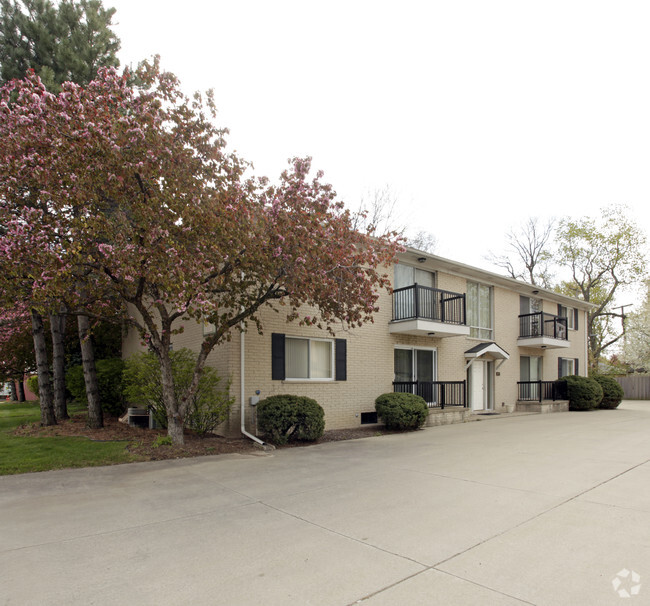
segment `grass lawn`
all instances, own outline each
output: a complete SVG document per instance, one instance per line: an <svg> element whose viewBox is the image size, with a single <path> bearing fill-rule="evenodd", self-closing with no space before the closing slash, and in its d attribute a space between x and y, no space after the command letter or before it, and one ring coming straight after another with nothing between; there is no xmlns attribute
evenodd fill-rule
<svg viewBox="0 0 650 606"><path fill-rule="evenodd" d="M0 402L0 475L16 474L66 468L96 466L131 462L140 459L126 450L127 442L122 441L98 442L82 437L49 436L45 437L25 437L12 435L13 430L22 425L40 422L40 411L38 402Z"/></svg>

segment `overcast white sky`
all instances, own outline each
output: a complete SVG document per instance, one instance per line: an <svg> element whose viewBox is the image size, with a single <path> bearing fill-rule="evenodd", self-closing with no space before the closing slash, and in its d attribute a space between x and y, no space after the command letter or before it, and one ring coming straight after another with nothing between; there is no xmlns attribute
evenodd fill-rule
<svg viewBox="0 0 650 606"><path fill-rule="evenodd" d="M529 216L595 215L605 204L626 203L642 228L650 228L650 1L619 1L425 1L253 0L103 0L117 9L115 30L121 39L123 65L160 53L163 67L177 74L187 91L214 88L221 126L230 128L229 145L255 164L256 172L276 179L290 156L310 155L343 200L355 208L363 194L389 185L398 197L403 223L433 232L438 239L437 254L493 270L483 257L489 249L501 251L505 232Z"/></svg>

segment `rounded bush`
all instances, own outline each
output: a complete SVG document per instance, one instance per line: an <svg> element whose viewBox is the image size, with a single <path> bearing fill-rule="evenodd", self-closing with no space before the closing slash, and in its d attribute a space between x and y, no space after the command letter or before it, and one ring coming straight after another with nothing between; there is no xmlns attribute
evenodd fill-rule
<svg viewBox="0 0 650 606"><path fill-rule="evenodd" d="M603 409L616 409L621 402L624 396L624 392L622 387L616 380L611 377L603 375L596 375L592 378L599 383L603 391L603 398L600 403L599 407Z"/></svg>
<svg viewBox="0 0 650 606"><path fill-rule="evenodd" d="M323 408L314 400L308 397L284 394L271 396L260 401L257 406L257 420L259 429L268 437L269 441L279 445L292 441L314 441L323 435L325 425Z"/></svg>
<svg viewBox="0 0 650 606"><path fill-rule="evenodd" d="M567 386L569 405L570 410L589 410L597 408L603 398L603 390L599 383L592 378L574 375L570 375L560 379L566 382Z"/></svg>
<svg viewBox="0 0 650 606"><path fill-rule="evenodd" d="M386 393L379 396L375 402L375 406L378 416L381 418L388 429L407 430L414 430L423 426L426 420L428 413L428 408L426 403L423 398L414 394L406 393Z"/></svg>

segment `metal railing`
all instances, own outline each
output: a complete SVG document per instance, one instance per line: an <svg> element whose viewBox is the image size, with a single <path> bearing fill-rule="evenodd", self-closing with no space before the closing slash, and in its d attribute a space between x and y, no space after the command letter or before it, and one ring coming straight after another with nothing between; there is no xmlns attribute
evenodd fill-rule
<svg viewBox="0 0 650 606"><path fill-rule="evenodd" d="M394 392L405 393L412 393L421 396L430 408L439 408L443 409L447 406L459 406L466 407L466 381L412 381L408 382L393 382L393 388Z"/></svg>
<svg viewBox="0 0 650 606"><path fill-rule="evenodd" d="M521 381L517 382L518 390L518 401L537 401L535 402L564 400L568 398L566 381L543 381Z"/></svg>
<svg viewBox="0 0 650 606"><path fill-rule="evenodd" d="M466 294L458 293L414 284L393 291L393 320L418 319L426 319L450 324L466 325Z"/></svg>
<svg viewBox="0 0 650 606"><path fill-rule="evenodd" d="M519 338L547 337L562 340L568 340L567 319L565 318L542 312L527 314L523 314L519 316Z"/></svg>

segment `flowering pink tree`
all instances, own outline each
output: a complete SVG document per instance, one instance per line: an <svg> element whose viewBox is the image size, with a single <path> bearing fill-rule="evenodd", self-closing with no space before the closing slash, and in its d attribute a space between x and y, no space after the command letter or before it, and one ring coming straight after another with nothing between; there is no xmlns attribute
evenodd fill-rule
<svg viewBox="0 0 650 606"><path fill-rule="evenodd" d="M113 70L103 70L85 89L68 83L57 97L45 93L37 78L31 77L18 86L28 124L22 129L25 113L13 121L22 130L17 151L3 154L13 166L17 183L30 178L58 224L43 231L48 244L44 269L35 281L37 301L48 302L74 285L122 302L130 320L160 361L163 396L169 419L169 434L175 443L182 443L184 419L209 352L239 329L251 324L262 330L261 308L278 302L290 320L333 330L334 325L357 326L373 319L379 289L390 284L379 268L392 261L399 245L387 237L375 238L354 231L350 216L320 174L310 177L310 161L295 159L275 187L263 179L244 178L247 164L225 149L225 132L213 126L215 111L211 96L186 98L172 75L160 72L155 63L138 73L143 88L135 90ZM187 317L214 323L217 331L203 338L192 384L180 398L175 398L170 353L173 336ZM302 305L316 306L318 313L308 316L300 315ZM15 111L7 98L0 108L6 115Z"/></svg>
<svg viewBox="0 0 650 606"><path fill-rule="evenodd" d="M35 371L36 367L35 362L31 326L30 313L23 307L18 307L0 314L0 380L10 381L18 385L17 398L20 402L25 400L24 385L24 378L26 373Z"/></svg>

